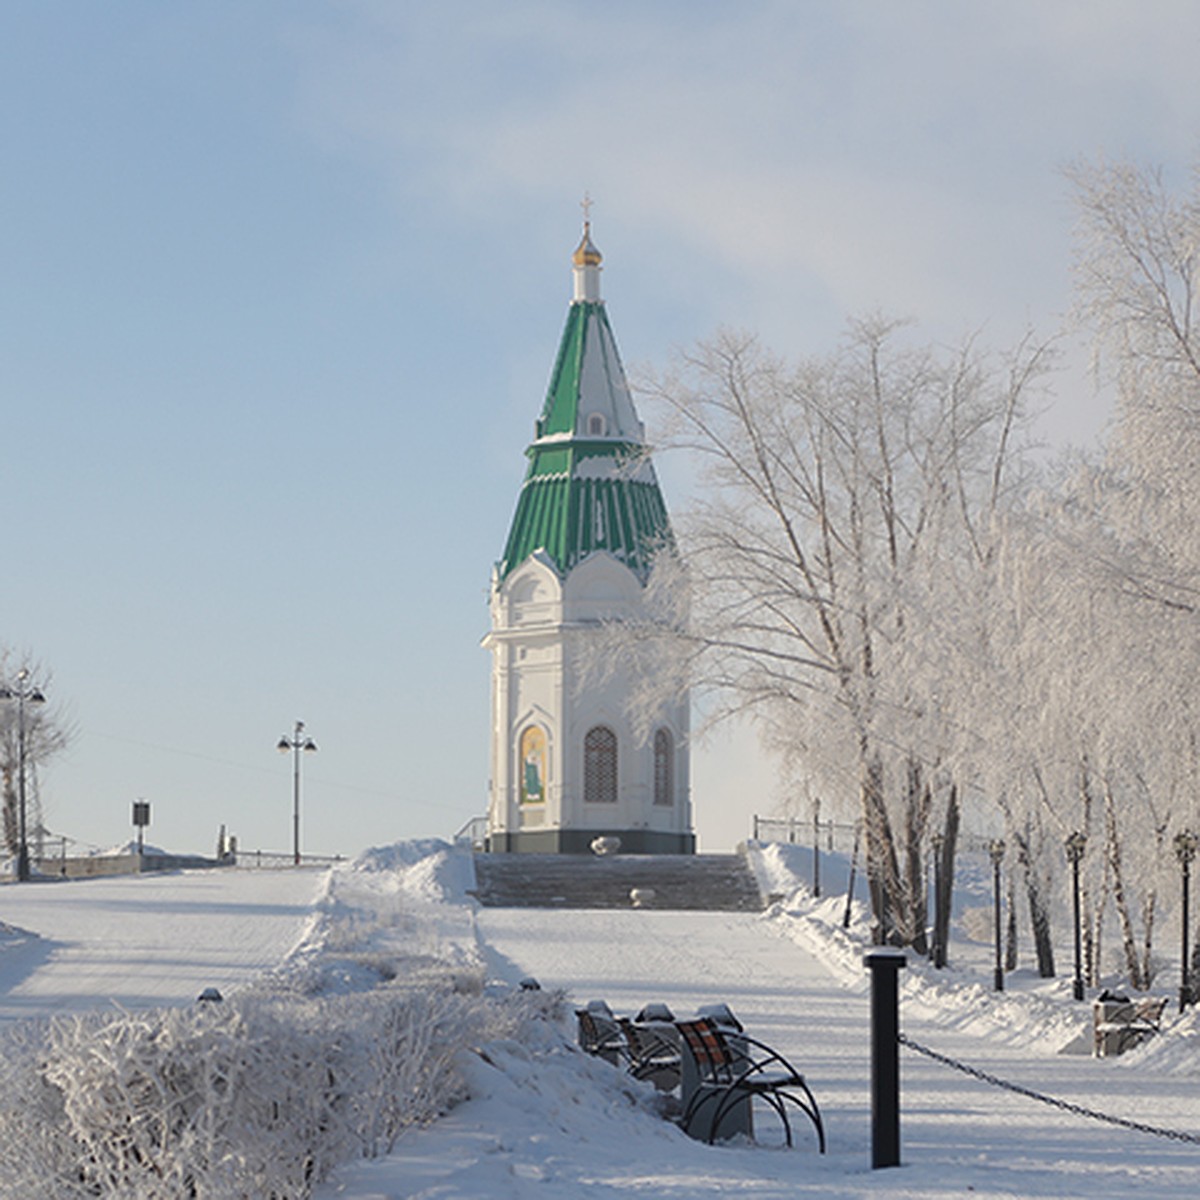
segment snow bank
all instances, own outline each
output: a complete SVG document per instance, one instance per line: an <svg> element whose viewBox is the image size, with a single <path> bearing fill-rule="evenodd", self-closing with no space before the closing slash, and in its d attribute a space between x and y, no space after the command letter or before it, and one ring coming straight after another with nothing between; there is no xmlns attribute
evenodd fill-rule
<svg viewBox="0 0 1200 1200"><path fill-rule="evenodd" d="M123 843L105 849L88 851L88 857L123 857L139 853L138 844L135 838ZM146 856L159 856L166 857L170 853L163 848L149 843L144 843L141 849L141 853Z"/></svg>
<svg viewBox="0 0 1200 1200"><path fill-rule="evenodd" d="M1200 1075L1200 1009L1192 1007L1182 1014L1173 1015L1175 1010L1172 1005L1164 1016L1164 1035L1150 1039L1137 1048L1124 1054L1117 1061L1130 1069L1162 1075Z"/></svg>
<svg viewBox="0 0 1200 1200"><path fill-rule="evenodd" d="M476 886L473 857L470 852L439 839L421 839L368 849L358 856L351 865L352 870L365 873L378 872L395 873L397 886L410 895L428 902L464 903Z"/></svg>
<svg viewBox="0 0 1200 1200"><path fill-rule="evenodd" d="M23 978L30 966L49 953L51 945L38 934L0 920L0 987L11 987L12 982Z"/></svg>
<svg viewBox="0 0 1200 1200"><path fill-rule="evenodd" d="M420 1152L405 1156L402 1174L389 1159L361 1160L337 1169L336 1180L317 1190L318 1198L409 1198L466 1197L512 1200L536 1195L539 1200L580 1200L581 1196L616 1195L615 1190L597 1183L615 1170L628 1175L630 1195L688 1197L690 1184L703 1169L694 1162L702 1148L661 1116L658 1096L650 1085L633 1081L627 1074L558 1040L540 1047L499 1039L466 1056L461 1068L471 1099L447 1118L419 1134ZM653 1169L664 1167L672 1181L668 1191L652 1187ZM731 1192L740 1181L731 1178Z"/></svg>
<svg viewBox="0 0 1200 1200"><path fill-rule="evenodd" d="M1062 977L1043 981L1027 969L1007 974L1005 991L994 991L991 978L992 944L973 942L968 932L975 924L973 915L991 904L989 874L980 863L965 855L956 879L954 912L957 918L950 966L940 971L911 951L899 980L904 1011L944 1029L976 1034L994 1043L1052 1052L1091 1053L1092 1014L1073 1000L1070 980ZM807 881L811 871L811 852L795 845L749 843L747 852L759 878L768 882L770 893L786 897L768 909L767 919L837 973L848 989L862 991L870 986L861 962L869 947L869 913L863 902L852 903L850 928L844 930L845 895L813 899ZM1127 1067L1144 1060L1167 1072L1200 1074L1200 1016L1192 1012L1180 1022L1164 1022L1165 1035L1119 1060Z"/></svg>

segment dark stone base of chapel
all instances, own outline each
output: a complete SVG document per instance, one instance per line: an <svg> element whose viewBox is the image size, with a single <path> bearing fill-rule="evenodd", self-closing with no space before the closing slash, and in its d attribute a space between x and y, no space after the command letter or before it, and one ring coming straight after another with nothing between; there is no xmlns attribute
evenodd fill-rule
<svg viewBox="0 0 1200 1200"><path fill-rule="evenodd" d="M485 850L491 853L566 854L592 855L591 844L596 837L615 836L620 838L620 854L664 855L669 854L691 855L695 853L695 834L644 830L606 830L552 829L489 834Z"/></svg>

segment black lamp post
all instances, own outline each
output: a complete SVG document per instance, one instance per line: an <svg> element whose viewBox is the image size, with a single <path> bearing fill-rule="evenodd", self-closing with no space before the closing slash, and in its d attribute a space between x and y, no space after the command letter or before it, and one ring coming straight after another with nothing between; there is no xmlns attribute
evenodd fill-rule
<svg viewBox="0 0 1200 1200"><path fill-rule="evenodd" d="M1082 1001L1084 997L1084 986L1082 968L1081 913L1080 888L1080 865L1085 851L1087 839L1084 833L1077 831L1066 838L1064 845L1066 854L1072 868L1073 882L1074 956L1074 980L1073 993L1075 1001Z"/></svg>
<svg viewBox="0 0 1200 1200"><path fill-rule="evenodd" d="M993 839L989 845L989 853L993 867L994 905L994 991L1004 991L1004 978L1002 958L1001 911L1001 866L1006 850L1005 842L1001 839Z"/></svg>
<svg viewBox="0 0 1200 1200"><path fill-rule="evenodd" d="M942 833L934 833L931 838L933 858L933 893L931 907L931 923L932 933L929 946L929 958L937 968L943 966L940 943L942 932L939 917L942 900L943 881L942 874L942 859L945 840Z"/></svg>
<svg viewBox="0 0 1200 1200"><path fill-rule="evenodd" d="M299 865L301 861L300 844L300 764L301 752L316 752L318 748L313 739L303 736L304 721L295 721L293 737L282 735L276 747L282 754L292 750L293 756L293 855L294 865Z"/></svg>
<svg viewBox="0 0 1200 1200"><path fill-rule="evenodd" d="M26 726L25 710L27 704L40 704L45 702L45 696L38 687L30 682L30 672L25 667L17 672L15 686L0 686L0 700L7 701L15 700L17 704L18 768L18 840L17 877L19 881L28 881L30 877L30 864L27 835L26 800Z"/></svg>
<svg viewBox="0 0 1200 1200"><path fill-rule="evenodd" d="M820 798L815 798L813 812L813 894L815 898L819 898L821 894L820 873Z"/></svg>
<svg viewBox="0 0 1200 1200"><path fill-rule="evenodd" d="M1188 1005L1193 1002L1189 965L1189 925L1190 871L1191 863L1196 853L1198 842L1197 836L1188 829L1177 834L1174 840L1174 845L1181 868L1182 900L1181 909L1181 974L1179 996L1179 1009L1182 1013Z"/></svg>

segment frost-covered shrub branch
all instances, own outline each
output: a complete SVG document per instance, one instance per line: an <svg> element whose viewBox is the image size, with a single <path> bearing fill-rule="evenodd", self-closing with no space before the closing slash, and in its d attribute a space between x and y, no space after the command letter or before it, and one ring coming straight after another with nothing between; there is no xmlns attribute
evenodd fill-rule
<svg viewBox="0 0 1200 1200"><path fill-rule="evenodd" d="M0 1194L54 1199L80 1196L156 1200L304 1197L339 1161L387 1153L405 1128L435 1119L464 1094L458 1057L490 1039L520 1037L529 1023L552 1013L561 1000L553 995L520 992L497 998L447 986L385 987L357 994L319 998L251 993L219 1004L127 1014L74 1017L23 1032L6 1049L0 1068Z"/></svg>

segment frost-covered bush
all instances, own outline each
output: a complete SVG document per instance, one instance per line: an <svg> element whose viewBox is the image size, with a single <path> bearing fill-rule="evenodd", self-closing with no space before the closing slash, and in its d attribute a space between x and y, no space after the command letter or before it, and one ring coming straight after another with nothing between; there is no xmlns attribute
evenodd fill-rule
<svg viewBox="0 0 1200 1200"><path fill-rule="evenodd" d="M74 1017L23 1029L0 1051L0 1195L28 1198L120 1197L124 1200L270 1200L299 1200L340 1161L387 1152L404 1127L431 1120L464 1095L459 1057L488 1040L525 1037L540 1017L556 1015L562 998L537 992L491 996L456 987L449 976L438 986L387 986L352 995L253 994L192 1008Z"/></svg>

